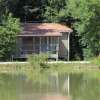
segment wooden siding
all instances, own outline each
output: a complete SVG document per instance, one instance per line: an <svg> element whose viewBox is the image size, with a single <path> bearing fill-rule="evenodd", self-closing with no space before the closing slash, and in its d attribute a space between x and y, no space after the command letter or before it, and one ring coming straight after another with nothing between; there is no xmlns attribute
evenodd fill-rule
<svg viewBox="0 0 100 100"><path fill-rule="evenodd" d="M60 36L60 40L59 43L60 41L59 46L59 57L65 59L69 58L68 57L68 34L64 33L63 34L61 38Z"/></svg>

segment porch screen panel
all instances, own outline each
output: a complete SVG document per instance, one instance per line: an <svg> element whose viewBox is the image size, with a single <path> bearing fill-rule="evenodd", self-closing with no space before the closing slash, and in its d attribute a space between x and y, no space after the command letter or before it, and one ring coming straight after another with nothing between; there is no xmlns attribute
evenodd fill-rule
<svg viewBox="0 0 100 100"><path fill-rule="evenodd" d="M41 37L41 52L47 52L47 37Z"/></svg>
<svg viewBox="0 0 100 100"><path fill-rule="evenodd" d="M57 38L59 37L49 37L49 42L50 46L49 44L49 49L51 53L56 54L57 48Z"/></svg>
<svg viewBox="0 0 100 100"><path fill-rule="evenodd" d="M33 38L29 37L26 37L22 38L22 43L21 50L22 48L21 53L26 54L31 54L33 51Z"/></svg>

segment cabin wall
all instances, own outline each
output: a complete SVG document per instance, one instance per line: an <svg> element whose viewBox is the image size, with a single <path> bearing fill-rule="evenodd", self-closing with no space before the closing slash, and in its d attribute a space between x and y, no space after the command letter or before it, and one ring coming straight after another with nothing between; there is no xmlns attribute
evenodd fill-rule
<svg viewBox="0 0 100 100"><path fill-rule="evenodd" d="M59 52L58 55L59 53L59 58L68 60L68 33L63 33L62 37L60 37L59 42Z"/></svg>

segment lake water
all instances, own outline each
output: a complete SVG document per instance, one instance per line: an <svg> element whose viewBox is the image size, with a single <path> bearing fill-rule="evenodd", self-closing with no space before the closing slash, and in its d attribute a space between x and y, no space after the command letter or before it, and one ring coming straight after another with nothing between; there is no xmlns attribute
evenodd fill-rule
<svg viewBox="0 0 100 100"><path fill-rule="evenodd" d="M4 74L0 74L0 100L100 100L100 78L91 77L91 75L87 74L68 74L64 73L64 74L53 73L48 76L48 78L43 81L42 78L37 81L32 80L27 78L26 76L22 75L14 75Z"/></svg>

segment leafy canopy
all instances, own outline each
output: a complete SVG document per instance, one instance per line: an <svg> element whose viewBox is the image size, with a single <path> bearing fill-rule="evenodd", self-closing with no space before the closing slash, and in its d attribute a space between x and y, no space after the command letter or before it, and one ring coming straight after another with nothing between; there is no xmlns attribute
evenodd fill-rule
<svg viewBox="0 0 100 100"><path fill-rule="evenodd" d="M79 36L81 36L80 42L83 47L84 53L84 57L86 57L86 58L98 55L100 51L100 20L99 22L100 14L100 0L68 0L67 5L68 3L67 7L67 11L68 15L69 16L73 17L74 20L76 20L74 24L73 22L73 27L76 31L77 30Z"/></svg>
<svg viewBox="0 0 100 100"><path fill-rule="evenodd" d="M19 25L19 20L15 18L13 18L11 13L10 13L6 15L3 15L1 19L2 19L0 23L0 59L9 59L12 54L15 50L16 42L16 37L17 33L21 31L20 24Z"/></svg>

